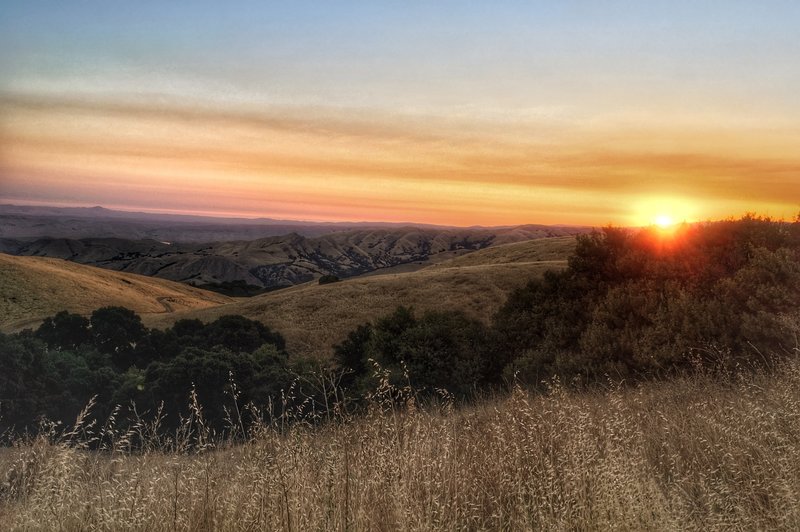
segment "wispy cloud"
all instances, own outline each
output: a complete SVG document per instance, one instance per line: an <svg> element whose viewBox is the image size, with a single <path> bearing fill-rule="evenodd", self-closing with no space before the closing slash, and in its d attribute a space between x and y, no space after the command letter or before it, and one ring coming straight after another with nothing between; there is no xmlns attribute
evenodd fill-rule
<svg viewBox="0 0 800 532"><path fill-rule="evenodd" d="M102 190L123 194L138 202L152 202L147 191L158 190L187 209L204 210L223 204L225 209L281 210L284 215L348 218L390 217L451 223L501 223L534 221L531 216L565 222L577 216L586 223L626 222L624 205L631 197L651 195L683 196L709 205L708 217L733 208L745 197L756 208L792 211L800 202L800 154L790 148L799 131L757 132L742 127L669 124L588 123L554 113L530 113L523 118L499 114L430 116L330 107L271 107L267 109L188 106L176 102L118 101L5 93L0 96L0 195L31 193L45 184L53 192L74 190L78 179L88 197L106 197Z"/></svg>

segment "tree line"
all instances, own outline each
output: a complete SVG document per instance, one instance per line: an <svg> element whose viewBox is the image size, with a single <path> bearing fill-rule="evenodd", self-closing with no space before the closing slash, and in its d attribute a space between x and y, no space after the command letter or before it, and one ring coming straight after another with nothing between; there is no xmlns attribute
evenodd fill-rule
<svg viewBox="0 0 800 532"><path fill-rule="evenodd" d="M11 428L34 430L38 420L45 419L67 423L73 420L90 399L95 398L94 415L99 420L109 416L116 405L135 405L142 412L159 412L165 419L165 427L177 426L180 417L186 415L189 395L194 391L208 421L215 426L221 426L226 416L239 405L279 396L282 390L289 389L294 378L285 348L284 338L261 323L238 316L224 316L210 323L193 320L180 320L167 330L147 329L137 314L123 307L106 307L94 311L89 318L64 311L46 319L37 330L0 336L0 433Z"/></svg>

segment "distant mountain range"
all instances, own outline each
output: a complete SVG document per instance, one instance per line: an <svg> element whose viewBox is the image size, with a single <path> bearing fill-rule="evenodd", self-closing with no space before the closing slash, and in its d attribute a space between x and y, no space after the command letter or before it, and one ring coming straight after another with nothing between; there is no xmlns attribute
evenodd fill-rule
<svg viewBox="0 0 800 532"><path fill-rule="evenodd" d="M113 270L163 278L226 292L231 286L244 287L253 292L290 286L309 281L324 275L333 275L344 278L403 266L408 271L465 253L497 245L549 237L569 236L584 232L585 228L536 225L488 228L455 228L382 224L326 224L278 221L266 219L250 220L122 212L100 208L23 207L4 205L0 207L0 251L11 255L59 258Z"/></svg>
<svg viewBox="0 0 800 532"><path fill-rule="evenodd" d="M575 230L527 226L505 230L439 230L412 228L357 230L310 237L295 234L245 241L206 243L168 243L151 240L133 240L113 238L44 238L32 240L0 238L0 252L13 255L61 258L80 263L120 271L158 277L213 288L218 285L237 282L252 286L271 289L289 286L309 281L324 275L335 275L343 278L405 264L417 263L420 267L429 264L440 256L447 258L494 245L546 237L576 234Z"/></svg>
<svg viewBox="0 0 800 532"><path fill-rule="evenodd" d="M173 242L202 242L248 240L294 233L305 236L314 236L368 227L388 228L409 226L425 228L442 228L434 225L369 222L313 222L271 219L267 218L229 218L189 215L145 213L112 210L101 207L70 207L0 205L0 238L101 238L148 239Z"/></svg>
<svg viewBox="0 0 800 532"><path fill-rule="evenodd" d="M99 207L71 207L25 206L0 204L0 238L19 238L26 239L47 237L76 239L87 238L120 238L134 240L150 239L171 242L213 242L256 239L293 233L304 236L318 236L331 233L370 228L394 229L411 227L425 229L453 229L447 226L412 223L368 222L316 222L262 218L231 218L175 214L166 214L120 211ZM504 230L513 229L513 225L489 228L475 227L458 229L485 229ZM552 226L553 229L577 229L570 226ZM549 228L543 225L522 227Z"/></svg>

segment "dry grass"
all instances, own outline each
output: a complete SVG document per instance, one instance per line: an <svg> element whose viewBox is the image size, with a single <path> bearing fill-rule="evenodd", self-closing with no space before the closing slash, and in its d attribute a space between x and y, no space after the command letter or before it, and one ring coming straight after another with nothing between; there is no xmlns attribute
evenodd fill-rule
<svg viewBox="0 0 800 532"><path fill-rule="evenodd" d="M150 326L167 327L179 318L197 318L207 322L226 314L238 314L261 321L286 337L289 353L306 356L328 357L331 351L331 346L342 341L349 332L359 325L391 312L399 305L412 306L419 311L460 309L474 318L487 322L506 300L509 292L549 269L566 268L566 259L575 247L575 237L555 237L501 245L470 253L414 271L358 277L327 285L319 285L313 282L212 308L151 317L144 321Z"/></svg>
<svg viewBox="0 0 800 532"><path fill-rule="evenodd" d="M505 244L491 247L472 253L465 254L442 264L444 267L516 263L523 263L557 261L564 261L572 254L576 245L576 240L574 236L548 238Z"/></svg>
<svg viewBox="0 0 800 532"><path fill-rule="evenodd" d="M87 315L97 308L108 305L118 305L127 307L141 314L162 313L220 305L233 300L228 297L189 286L181 283L87 266L59 259L39 257L20 257L0 254L0 330L13 331L29 326L36 326L42 319L63 310Z"/></svg>
<svg viewBox="0 0 800 532"><path fill-rule="evenodd" d="M800 528L800 362L792 359L771 375L763 374L724 378L707 376L591 393L568 392L555 384L548 395L531 396L518 390L506 399L488 400L480 406L453 411L448 405L417 409L411 401L403 409L377 398L367 415L314 427L300 424L284 431L277 425L259 427L246 443L194 451L165 451L156 447L138 455L124 453L124 441L102 453L39 438L0 453L0 469L9 476L0 491L0 530L591 530L796 530Z"/></svg>
<svg viewBox="0 0 800 532"><path fill-rule="evenodd" d="M314 282L250 298L235 299L166 280L86 266L63 260L37 257L18 257L0 254L0 330L11 331L38 325L42 319L64 309L87 315L100 306L121 305L140 313L148 327L168 327L179 318L198 318L208 322L225 314L237 314L261 321L285 335L289 352L297 355L327 357L333 345L340 342L356 326L391 312L399 305L413 306L419 311L460 309L473 317L487 322L503 303L509 292L549 269L559 269L566 266L566 258L574 247L574 237L555 237L501 245L470 253L414 271L357 277L333 284L321 286Z"/></svg>
<svg viewBox="0 0 800 532"><path fill-rule="evenodd" d="M399 305L412 306L419 311L460 309L472 317L488 321L504 302L509 292L549 269L561 269L567 264L563 261L510 264L495 264L459 267L448 267L444 264L414 272L354 278L323 286L313 282L211 308L149 317L144 320L150 327L167 327L179 318L197 318L207 322L226 314L237 314L261 321L286 337L288 352L297 355L327 357L331 351L331 346L342 341L347 333L359 325L391 312Z"/></svg>

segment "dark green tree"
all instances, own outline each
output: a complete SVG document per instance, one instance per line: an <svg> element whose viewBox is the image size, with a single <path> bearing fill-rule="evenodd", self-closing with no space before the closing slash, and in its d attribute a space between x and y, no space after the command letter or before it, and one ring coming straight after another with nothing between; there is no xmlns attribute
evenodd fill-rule
<svg viewBox="0 0 800 532"><path fill-rule="evenodd" d="M205 341L205 346L219 345L236 352L252 352L266 343L275 345L280 350L285 349L285 340L280 334L272 331L266 326L260 322L236 315L230 315L221 317L204 327L202 335Z"/></svg>
<svg viewBox="0 0 800 532"><path fill-rule="evenodd" d="M66 311L62 311L51 317L46 318L35 333L36 336L46 342L49 347L56 349L73 349L90 341L91 335L89 328L89 319L77 314L72 314Z"/></svg>
<svg viewBox="0 0 800 532"><path fill-rule="evenodd" d="M138 343L142 341L146 334L146 330L139 316L129 309L122 307L104 307L94 311L90 317L91 333L94 344L100 352L110 354L113 362L119 369L124 370L135 363L135 350Z"/></svg>

